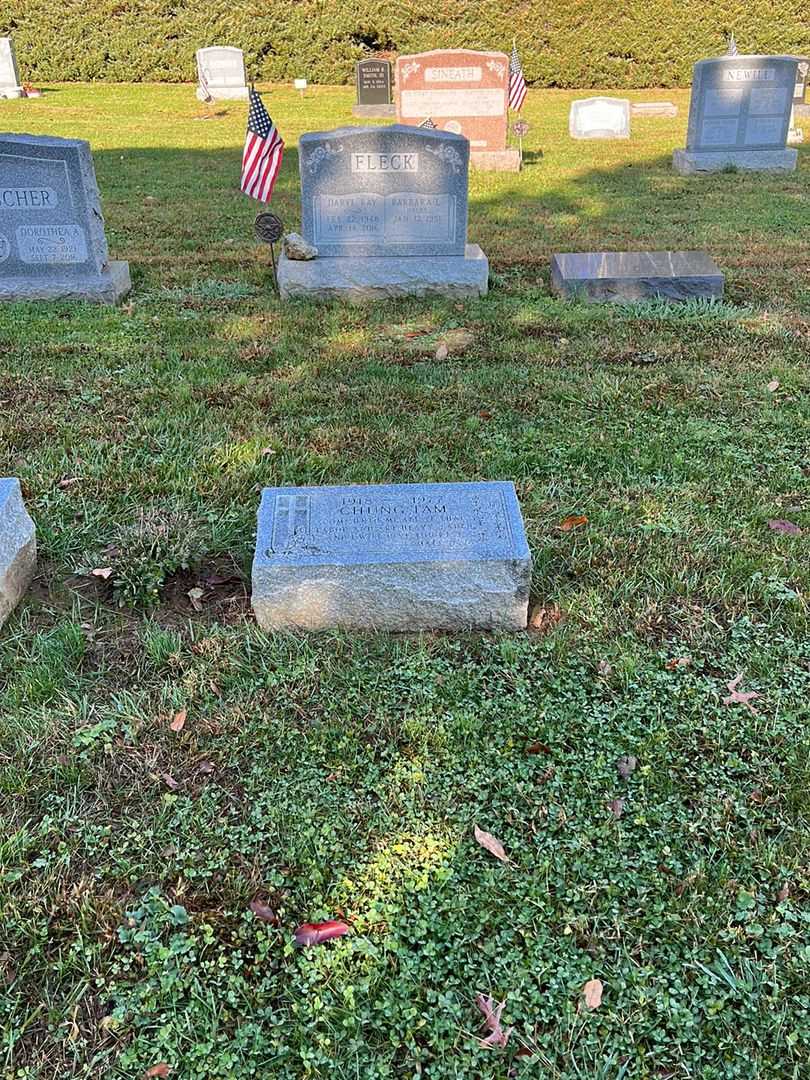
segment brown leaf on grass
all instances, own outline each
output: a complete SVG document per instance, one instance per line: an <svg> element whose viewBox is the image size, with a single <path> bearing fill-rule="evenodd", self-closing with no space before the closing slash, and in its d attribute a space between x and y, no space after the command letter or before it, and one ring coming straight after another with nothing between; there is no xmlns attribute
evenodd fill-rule
<svg viewBox="0 0 810 1080"><path fill-rule="evenodd" d="M767 390L772 393L776 391L779 387L780 383L778 379L774 379L769 381L767 385Z"/></svg>
<svg viewBox="0 0 810 1080"><path fill-rule="evenodd" d="M258 920L274 925L278 925L279 920L277 914L272 908L256 899L249 904L249 908Z"/></svg>
<svg viewBox="0 0 810 1080"><path fill-rule="evenodd" d="M769 528L774 531L790 535L800 535L802 531L800 527L791 521L784 519L770 519L767 523Z"/></svg>
<svg viewBox="0 0 810 1080"><path fill-rule="evenodd" d="M491 834L482 830L475 823L474 828L474 835L477 842L499 860L505 863L511 862L499 840Z"/></svg>
<svg viewBox="0 0 810 1080"><path fill-rule="evenodd" d="M603 985L600 979L592 979L585 983L582 991L585 1005L588 1009L593 1010L599 1008L602 1001Z"/></svg>
<svg viewBox="0 0 810 1080"><path fill-rule="evenodd" d="M204 590L198 587L196 587L189 590L187 594L192 607L195 611L200 612L203 610L202 598L204 594Z"/></svg>
<svg viewBox="0 0 810 1080"><path fill-rule="evenodd" d="M762 805L764 802L764 795L760 789L753 789L749 796L749 801L756 805Z"/></svg>
<svg viewBox="0 0 810 1080"><path fill-rule="evenodd" d="M493 417L493 413L488 410L480 410L478 414L479 418L485 421L490 421Z"/></svg>
<svg viewBox="0 0 810 1080"><path fill-rule="evenodd" d="M627 780L637 767L637 760L635 756L629 755L625 755L616 760L616 769L619 776L623 779Z"/></svg>
<svg viewBox="0 0 810 1080"><path fill-rule="evenodd" d="M57 485L60 489L65 490L81 482L83 478L78 476L73 477L65 477L59 480Z"/></svg>
<svg viewBox="0 0 810 1080"><path fill-rule="evenodd" d="M550 747L546 744L537 740L535 740L527 745L524 752L529 755L542 754L549 754L552 752Z"/></svg>
<svg viewBox="0 0 810 1080"><path fill-rule="evenodd" d="M113 567L104 567L102 568L95 568L90 571L90 575L106 581L113 575Z"/></svg>
<svg viewBox="0 0 810 1080"><path fill-rule="evenodd" d="M501 1024L501 1017L505 1004L505 1000L496 1004L491 996L478 993L475 999L478 1007L484 1016L484 1022L490 1034L479 1040L480 1045L487 1048L506 1047L513 1028L504 1029Z"/></svg>
<svg viewBox="0 0 810 1080"><path fill-rule="evenodd" d="M756 715L756 711L750 703L755 698L761 695L755 691L741 691L737 689L742 679L742 674L740 673L726 685L730 693L722 699L724 704L742 704Z"/></svg>
<svg viewBox="0 0 810 1080"><path fill-rule="evenodd" d="M0 954L0 981L10 986L16 979L17 974L12 955L6 951Z"/></svg>
<svg viewBox="0 0 810 1080"><path fill-rule="evenodd" d="M184 708L175 713L169 726L171 731L176 732L180 732L183 728L186 722L187 716L187 710Z"/></svg>
<svg viewBox="0 0 810 1080"><path fill-rule="evenodd" d="M683 657L671 658L665 662L665 669L671 671L688 667L691 663L691 657L687 656Z"/></svg>
<svg viewBox="0 0 810 1080"><path fill-rule="evenodd" d="M175 791L179 789L180 785L169 773L163 773L160 777L166 785L171 791Z"/></svg>
<svg viewBox="0 0 810 1080"><path fill-rule="evenodd" d="M790 894L790 890L789 883L785 882L782 886L777 894L777 901L781 903L785 901L789 898Z"/></svg>
<svg viewBox="0 0 810 1080"><path fill-rule="evenodd" d="M536 605L532 610L529 622L529 629L543 633L548 633L562 620L562 612L558 605L552 604L548 606Z"/></svg>
<svg viewBox="0 0 810 1080"><path fill-rule="evenodd" d="M435 352L435 359L441 361L445 360L449 354L449 350L447 344L441 342L438 346Z"/></svg>
<svg viewBox="0 0 810 1080"><path fill-rule="evenodd" d="M295 943L302 946L307 946L322 943L349 933L350 929L348 925L341 921L331 920L316 924L306 923L299 926L296 930L294 936Z"/></svg>
<svg viewBox="0 0 810 1080"><path fill-rule="evenodd" d="M147 1070L144 1074L144 1080L151 1080L151 1078L167 1078L170 1072L170 1067L166 1062L161 1062Z"/></svg>
<svg viewBox="0 0 810 1080"><path fill-rule="evenodd" d="M625 801L624 797L616 797L607 806L615 818L618 819L622 817Z"/></svg>
<svg viewBox="0 0 810 1080"><path fill-rule="evenodd" d="M561 531L566 532L587 524L588 518L584 515L569 515L560 523L559 527Z"/></svg>
<svg viewBox="0 0 810 1080"><path fill-rule="evenodd" d="M598 662L597 670L600 677L607 678L611 675L613 668L609 661L603 659Z"/></svg>
<svg viewBox="0 0 810 1080"><path fill-rule="evenodd" d="M209 761L202 761L198 767L198 771L200 774L207 775L213 774L215 771L215 767L213 763Z"/></svg>

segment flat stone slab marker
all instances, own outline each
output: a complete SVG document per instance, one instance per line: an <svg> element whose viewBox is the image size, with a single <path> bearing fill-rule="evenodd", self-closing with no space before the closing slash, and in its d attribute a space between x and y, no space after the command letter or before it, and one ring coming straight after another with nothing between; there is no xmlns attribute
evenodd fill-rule
<svg viewBox="0 0 810 1080"><path fill-rule="evenodd" d="M263 491L258 514L257 543L252 575L253 607L259 625L268 630L319 630L337 627L386 631L453 630L520 630L526 627L531 569L531 559L513 483L491 482L268 488Z"/></svg>
<svg viewBox="0 0 810 1080"><path fill-rule="evenodd" d="M682 301L694 298L722 298L724 289L724 275L705 251L681 252L606 252L553 254L551 264L551 290L564 298L578 298L592 302L629 302L651 298Z"/></svg>
<svg viewBox="0 0 810 1080"><path fill-rule="evenodd" d="M2 626L25 592L33 576L36 566L36 535L34 523L27 512L23 502L19 481L14 478L0 478L0 628Z"/></svg>

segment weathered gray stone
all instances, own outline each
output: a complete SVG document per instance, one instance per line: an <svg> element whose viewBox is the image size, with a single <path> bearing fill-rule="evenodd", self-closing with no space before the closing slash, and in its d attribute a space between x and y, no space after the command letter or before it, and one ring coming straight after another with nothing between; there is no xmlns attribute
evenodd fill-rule
<svg viewBox="0 0 810 1080"><path fill-rule="evenodd" d="M198 76L197 99L203 101L208 100L204 89L207 87L211 100L248 100L249 92L246 80L243 51L239 48L227 46L211 46L197 50L196 55Z"/></svg>
<svg viewBox="0 0 810 1080"><path fill-rule="evenodd" d="M470 166L475 170L501 172L519 172L521 168L521 159L519 150L515 148L508 148L503 150L493 151L482 151L472 150L470 154Z"/></svg>
<svg viewBox="0 0 810 1080"><path fill-rule="evenodd" d="M572 101L569 116L569 133L573 139L624 139L630 137L630 100L601 96Z"/></svg>
<svg viewBox="0 0 810 1080"><path fill-rule="evenodd" d="M357 107L389 107L391 111L389 115L393 115L395 111L392 101L392 65L390 61L383 59L364 59L356 63L356 75Z"/></svg>
<svg viewBox="0 0 810 1080"><path fill-rule="evenodd" d="M457 299L481 296L487 294L489 271L487 258L478 245L467 245L464 256L428 256L421 258L394 257L319 258L306 262L291 260L282 252L278 268L278 284L282 299L305 298L319 300L341 300L356 303L408 296L443 296Z"/></svg>
<svg viewBox="0 0 810 1080"><path fill-rule="evenodd" d="M317 247L307 243L301 235L297 233L290 233L285 235L283 242L283 252L289 260L300 261L307 261L317 258L319 253Z"/></svg>
<svg viewBox="0 0 810 1080"><path fill-rule="evenodd" d="M7 98L19 98L23 96L24 92L21 82L20 75L12 39L4 36L0 41L0 99Z"/></svg>
<svg viewBox="0 0 810 1080"><path fill-rule="evenodd" d="M383 485L264 489L259 510L257 544L252 576L254 613L261 627L272 630L345 628L390 631L497 629L525 629L531 572L531 559L513 484L506 481L481 483Z"/></svg>
<svg viewBox="0 0 810 1080"><path fill-rule="evenodd" d="M707 253L699 251L688 252L614 252L553 254L551 265L552 291L561 296L595 302L629 302L650 298L682 301L694 298L719 298L723 296L724 276Z"/></svg>
<svg viewBox="0 0 810 1080"><path fill-rule="evenodd" d="M352 109L352 115L361 119L386 118L395 118L395 104L380 104L378 105L355 105Z"/></svg>
<svg viewBox="0 0 810 1080"><path fill-rule="evenodd" d="M794 116L797 118L810 118L810 104L798 104L794 106Z"/></svg>
<svg viewBox="0 0 810 1080"><path fill-rule="evenodd" d="M14 478L0 478L0 628L2 626L25 592L33 576L36 566L36 533L34 524L24 506L19 481Z"/></svg>
<svg viewBox="0 0 810 1080"><path fill-rule="evenodd" d="M795 171L797 160L797 153L795 149L786 148L781 150L763 151L737 151L729 150L713 152L703 151L675 150L673 156L673 166L676 172L682 175L709 173L727 170L754 171L765 171L786 173Z"/></svg>
<svg viewBox="0 0 810 1080"><path fill-rule="evenodd" d="M43 136L0 134L0 300L77 299L114 303L130 289L129 269L126 262L109 262L99 195L90 148L86 141Z"/></svg>
<svg viewBox="0 0 810 1080"><path fill-rule="evenodd" d="M678 108L674 103L667 101L659 102L631 102L631 115L642 117L660 117L673 118L678 115Z"/></svg>

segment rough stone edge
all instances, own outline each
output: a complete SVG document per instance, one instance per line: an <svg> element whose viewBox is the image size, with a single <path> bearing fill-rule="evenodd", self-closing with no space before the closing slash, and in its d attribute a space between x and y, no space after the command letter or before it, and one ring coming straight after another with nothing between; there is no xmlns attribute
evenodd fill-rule
<svg viewBox="0 0 810 1080"><path fill-rule="evenodd" d="M40 280L20 278L0 279L0 302L15 302L61 300L80 301L115 305L129 293L132 287L128 261L111 260L103 274L83 278Z"/></svg>
<svg viewBox="0 0 810 1080"><path fill-rule="evenodd" d="M387 118L394 117L396 113L394 104L387 105L381 104L375 105L355 105L352 109L352 115L359 118Z"/></svg>
<svg viewBox="0 0 810 1080"><path fill-rule="evenodd" d="M741 171L758 171L787 173L795 171L799 153L794 149L787 148L783 150L690 151L685 149L676 149L673 154L673 169L681 175L696 175L721 172L731 167Z"/></svg>
<svg viewBox="0 0 810 1080"><path fill-rule="evenodd" d="M593 303L633 303L649 299L657 299L678 303L697 298L710 299L723 299L725 281L724 276L684 276L672 278L649 277L627 278L606 278L595 281L579 281L575 284L567 282L558 275L552 274L552 292L561 298ZM635 295L628 295L628 288L637 290Z"/></svg>
<svg viewBox="0 0 810 1080"><path fill-rule="evenodd" d="M3 478L13 480L9 494L0 506L0 528L7 513L14 518L13 524L28 537L21 546L17 548L6 564L0 563L0 629L3 626L24 595L35 573L37 560L36 527L24 504L19 483L15 478ZM4 557L0 543L0 561Z"/></svg>
<svg viewBox="0 0 810 1080"><path fill-rule="evenodd" d="M504 150L486 151L470 150L470 168L479 171L506 172L519 172L521 167L520 153L518 149L508 148Z"/></svg>

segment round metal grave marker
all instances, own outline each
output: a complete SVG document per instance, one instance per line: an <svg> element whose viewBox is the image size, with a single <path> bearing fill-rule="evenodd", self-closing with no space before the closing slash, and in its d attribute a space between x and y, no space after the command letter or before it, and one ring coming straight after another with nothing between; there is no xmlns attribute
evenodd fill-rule
<svg viewBox="0 0 810 1080"><path fill-rule="evenodd" d="M515 136L519 138L525 137L528 133L530 129L528 122L522 119L517 121L513 125L512 130Z"/></svg>
<svg viewBox="0 0 810 1080"><path fill-rule="evenodd" d="M257 214L255 221L254 227L256 239L262 242L270 244L277 242L282 238L284 229L282 221L278 215L268 212Z"/></svg>

